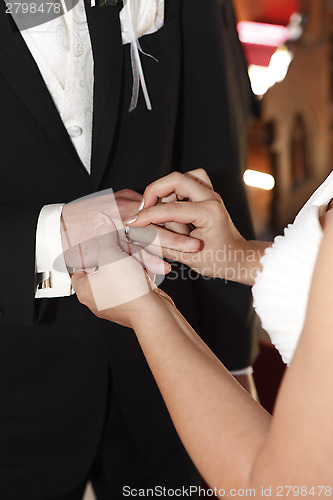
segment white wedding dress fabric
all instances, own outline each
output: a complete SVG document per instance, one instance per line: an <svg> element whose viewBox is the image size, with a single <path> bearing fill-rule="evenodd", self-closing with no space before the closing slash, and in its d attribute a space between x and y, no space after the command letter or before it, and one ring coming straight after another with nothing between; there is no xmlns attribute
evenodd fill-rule
<svg viewBox="0 0 333 500"><path fill-rule="evenodd" d="M287 226L284 231L284 236L276 236L273 245L266 250L261 262L263 269L257 276L252 290L254 307L261 321L263 327L280 353L284 362L289 365L293 357L305 320L308 298L314 269L322 239L323 233L319 218L319 207L326 205L333 197L333 171L329 176L311 197L301 210L295 219L294 223Z"/></svg>

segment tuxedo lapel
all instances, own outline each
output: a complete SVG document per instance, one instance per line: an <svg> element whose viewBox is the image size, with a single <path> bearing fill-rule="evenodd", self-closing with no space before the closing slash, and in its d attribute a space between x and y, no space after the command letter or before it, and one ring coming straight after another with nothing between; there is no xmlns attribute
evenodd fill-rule
<svg viewBox="0 0 333 500"><path fill-rule="evenodd" d="M82 170L86 172L69 137L37 66L30 52L10 15L5 13L5 6L4 1L0 0L0 72L10 85L17 93L24 103L48 132L60 148L62 148Z"/></svg>
<svg viewBox="0 0 333 500"><path fill-rule="evenodd" d="M104 7L91 7L86 2L86 9L94 57L94 105L93 128L92 165L92 188L98 190L110 154L117 123L122 80L122 42L119 17L119 13L122 5Z"/></svg>

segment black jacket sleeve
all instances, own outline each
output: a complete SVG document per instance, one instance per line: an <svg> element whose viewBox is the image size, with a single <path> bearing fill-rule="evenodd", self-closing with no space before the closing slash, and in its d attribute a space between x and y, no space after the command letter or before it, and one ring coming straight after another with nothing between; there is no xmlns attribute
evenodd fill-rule
<svg viewBox="0 0 333 500"><path fill-rule="evenodd" d="M205 168L212 179L215 190L220 193L234 222L244 237L250 239L254 237L247 199L242 178L244 165L246 128L254 110L254 100L250 87L246 68L237 34L231 1L224 1L221 7L217 0L183 0L182 17L183 50L181 108L179 123L178 167L182 172L201 167ZM254 362L256 351L255 326L250 287L220 280L194 277L192 272L189 277L193 282L193 299L196 304L196 324L203 338L229 369L241 369Z"/></svg>
<svg viewBox="0 0 333 500"><path fill-rule="evenodd" d="M23 206L0 206L1 235L0 256L1 267L0 294L0 324L8 324L29 326L34 324L35 312L35 245L37 221L40 209L39 207Z"/></svg>

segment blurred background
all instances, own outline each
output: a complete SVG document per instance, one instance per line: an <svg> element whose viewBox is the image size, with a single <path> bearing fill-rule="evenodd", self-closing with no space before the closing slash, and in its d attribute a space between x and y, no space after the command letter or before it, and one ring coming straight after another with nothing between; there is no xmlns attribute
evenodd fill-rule
<svg viewBox="0 0 333 500"><path fill-rule="evenodd" d="M233 0L237 21L238 34L242 44L252 88L258 104L258 117L249 128L248 139L247 170L243 178L247 185L255 227L258 238L270 237L280 232L294 217L303 204L331 170L332 126L332 56L333 0Z"/></svg>
<svg viewBox="0 0 333 500"><path fill-rule="evenodd" d="M332 71L333 65L333 0L233 0L237 29L243 51L237 64L246 64L253 92L255 96L254 105L257 114L247 131L247 155L244 176L257 238L267 240L282 232L284 227L291 222L307 199L331 171L331 159L333 131ZM270 343L265 333L260 332L260 354L253 370L261 402L268 411L272 411L277 390L284 372L284 366L277 352ZM89 486L84 500L93 500L94 496ZM230 0L220 0L222 11Z"/></svg>
<svg viewBox="0 0 333 500"><path fill-rule="evenodd" d="M247 155L244 179L247 189L257 239L269 240L283 232L283 228L292 221L299 210L313 192L331 171L333 120L332 91L333 85L333 0L233 0L238 32L254 95L257 116L252 122L247 132ZM254 374L261 403L268 411L272 412L277 390L284 372L284 366L278 353L271 345L264 331L260 331L260 354L254 368Z"/></svg>

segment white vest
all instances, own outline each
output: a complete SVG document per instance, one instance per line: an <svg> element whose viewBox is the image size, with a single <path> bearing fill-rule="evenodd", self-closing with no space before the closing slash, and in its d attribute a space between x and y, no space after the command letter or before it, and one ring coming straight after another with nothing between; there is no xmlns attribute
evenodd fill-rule
<svg viewBox="0 0 333 500"><path fill-rule="evenodd" d="M85 9L84 0L79 0L75 7L67 12L63 2L64 10L66 14L40 26L24 29L24 16L12 15L21 32L22 36L32 55L39 69L72 142L86 170L90 173L91 167L93 105L93 87L94 79L92 50Z"/></svg>

